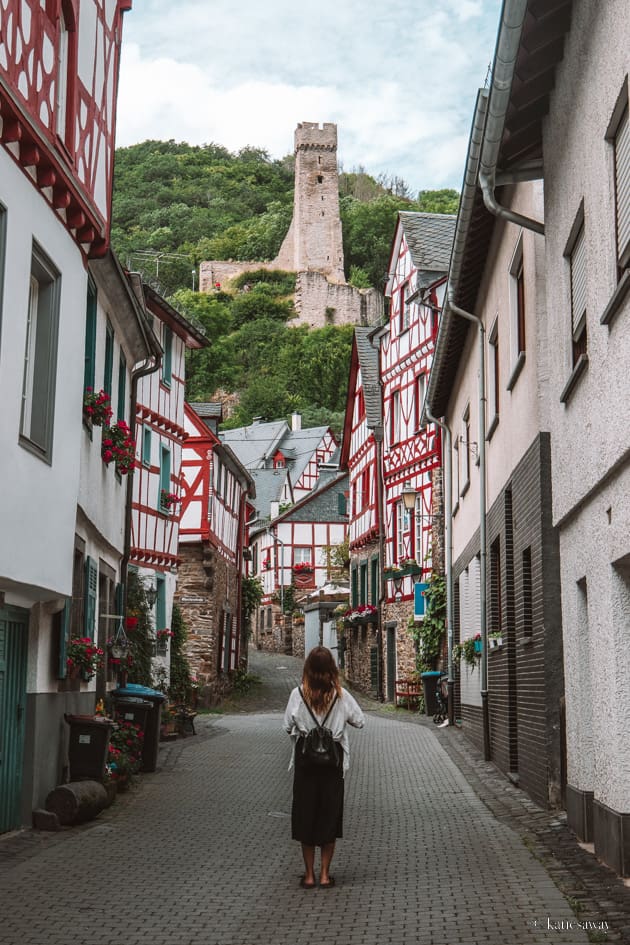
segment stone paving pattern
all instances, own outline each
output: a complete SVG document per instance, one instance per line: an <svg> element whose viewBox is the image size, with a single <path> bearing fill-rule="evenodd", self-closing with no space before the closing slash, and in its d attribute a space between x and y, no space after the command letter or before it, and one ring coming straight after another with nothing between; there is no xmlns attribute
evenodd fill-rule
<svg viewBox="0 0 630 945"><path fill-rule="evenodd" d="M427 719L359 698L368 715L364 730L351 733L351 766L346 785L345 838L339 842L332 870L338 884L332 890L300 890L302 866L299 845L290 839L291 776L287 770L291 747L280 726L285 703L299 676L302 663L290 657L253 652L250 667L264 681L247 696L229 701L224 714L197 717L197 736L162 745L158 772L148 775L91 824L50 834L25 831L0 838L0 940L3 945L301 945L314 942L345 945L518 945L555 941L571 945L590 941L578 923L609 921L610 932L591 934L591 941L630 942L630 889L575 844L561 819L539 809L475 754L458 730L437 728ZM577 917L565 895L582 908Z"/></svg>

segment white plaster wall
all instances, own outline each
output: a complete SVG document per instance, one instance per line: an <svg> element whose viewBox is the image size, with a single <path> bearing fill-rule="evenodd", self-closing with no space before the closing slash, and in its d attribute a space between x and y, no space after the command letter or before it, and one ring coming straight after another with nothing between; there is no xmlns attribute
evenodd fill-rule
<svg viewBox="0 0 630 945"><path fill-rule="evenodd" d="M571 29L560 64L545 130L545 161L546 245L548 265L548 308L550 323L550 371L553 465L559 478L554 493L554 517L557 522L605 475L610 466L628 450L630 422L627 367L630 362L629 298L609 329L598 322L616 286L614 189L612 148L604 138L618 96L630 70L630 42L627 11L620 3L595 4L580 0L574 4ZM565 407L558 400L571 372L570 301L569 264L562 256L582 197L584 206L587 265L587 325L589 365Z"/></svg>
<svg viewBox="0 0 630 945"><path fill-rule="evenodd" d="M493 352L488 340L496 321L498 326L499 350L499 421L490 438L486 438L487 504L488 509L505 486L513 470L540 431L548 429L548 406L547 336L544 306L544 242L542 237L509 223L498 222L488 255L488 262L474 313L483 320L485 332L486 432L494 418L491 364ZM458 504L453 524L454 558L457 558L479 526L479 340L477 327L471 324L449 408L449 418L454 442L459 439L459 465L463 472L465 443L461 442L463 417L466 407L470 404L470 437L474 446L470 453L470 486L463 496L465 475L460 475L460 495L456 494L457 475L456 471L457 453L453 453L453 504ZM516 364L515 322L511 300L511 264L521 239L523 248L526 324L526 357L519 375L510 392L508 386ZM540 182L517 185L506 202L514 209L530 217L543 220L543 194Z"/></svg>
<svg viewBox="0 0 630 945"><path fill-rule="evenodd" d="M617 811L630 812L630 750L626 724L630 713L629 598L626 569L614 566L630 554L630 472L627 455L630 448L630 399L628 395L628 366L630 362L630 301L627 297L610 327L599 324L617 283L614 220L613 154L605 136L617 98L630 70L630 41L627 12L622 3L593 4L586 0L576 0L545 128L545 201L550 377L554 522L559 524L567 717L568 780L577 788L594 791L596 798ZM587 307L588 365L565 406L558 400L571 372L570 297L569 265L563 254L582 199L584 210L587 267ZM584 580L588 592L587 620L581 610L577 582Z"/></svg>
<svg viewBox="0 0 630 945"><path fill-rule="evenodd" d="M0 511L0 579L5 588L10 580L29 586L28 594L37 597L72 594L72 552L79 481L79 462L81 446L85 308L87 276L79 250L44 200L4 151L0 151L0 199L8 209L4 292L2 302L2 332L0 340L0 455L2 459L3 502ZM19 445L20 412L32 244L34 238L61 273L61 290L52 466L43 461Z"/></svg>

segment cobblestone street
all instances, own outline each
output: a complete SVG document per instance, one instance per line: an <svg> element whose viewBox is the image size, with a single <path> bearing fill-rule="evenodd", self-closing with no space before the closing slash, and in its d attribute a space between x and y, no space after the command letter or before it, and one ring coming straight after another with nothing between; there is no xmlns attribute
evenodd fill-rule
<svg viewBox="0 0 630 945"><path fill-rule="evenodd" d="M264 683L228 706L229 712L198 717L198 735L162 747L159 767L93 823L56 834L25 832L0 838L1 942L5 945L296 945L320 941L332 945L501 945L556 942L572 945L590 940L579 924L609 920L592 894L590 912L576 915L551 876L549 845L535 833L553 832L553 817L526 802L492 773L459 745L461 733L442 730L362 698L368 716L364 730L351 733L352 761L346 787L345 839L339 841L332 870L337 884L333 890L303 891L298 884L302 869L299 845L290 839L291 776L288 772L289 740L281 730L281 713L301 665L296 659L252 653L250 668ZM617 925L591 941L626 941L622 926L628 922L630 891L606 872L612 893L606 901ZM555 879L571 882L571 874L557 861ZM490 802L484 804L476 792L486 780ZM602 869L593 862L593 875L603 890Z"/></svg>

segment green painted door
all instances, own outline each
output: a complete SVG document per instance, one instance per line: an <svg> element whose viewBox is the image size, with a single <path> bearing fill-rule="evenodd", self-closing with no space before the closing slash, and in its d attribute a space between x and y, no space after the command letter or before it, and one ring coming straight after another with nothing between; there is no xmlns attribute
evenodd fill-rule
<svg viewBox="0 0 630 945"><path fill-rule="evenodd" d="M28 611L19 608L5 607L0 609L0 832L5 832L19 827L22 822L20 817L25 720L28 624L29 616Z"/></svg>

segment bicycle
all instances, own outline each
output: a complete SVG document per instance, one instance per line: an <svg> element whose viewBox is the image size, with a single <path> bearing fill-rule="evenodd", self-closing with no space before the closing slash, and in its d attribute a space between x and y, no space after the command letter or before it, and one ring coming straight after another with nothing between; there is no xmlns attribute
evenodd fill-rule
<svg viewBox="0 0 630 945"><path fill-rule="evenodd" d="M435 692L437 708L433 716L433 722L436 724L442 724L448 717L448 674L443 674L437 679L436 694Z"/></svg>

